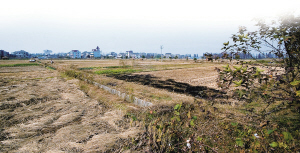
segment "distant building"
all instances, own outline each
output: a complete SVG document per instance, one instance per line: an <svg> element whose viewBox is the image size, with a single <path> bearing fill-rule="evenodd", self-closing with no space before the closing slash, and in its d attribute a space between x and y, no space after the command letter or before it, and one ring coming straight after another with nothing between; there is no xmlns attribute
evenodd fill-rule
<svg viewBox="0 0 300 153"><path fill-rule="evenodd" d="M112 52L109 54L113 56L111 57L117 57L118 54L114 52Z"/></svg>
<svg viewBox="0 0 300 153"><path fill-rule="evenodd" d="M118 56L116 57L121 59L126 58L127 54L125 53L120 53L117 55Z"/></svg>
<svg viewBox="0 0 300 153"><path fill-rule="evenodd" d="M96 49L92 49L92 51L94 58L101 58L101 52L99 47L97 45Z"/></svg>
<svg viewBox="0 0 300 153"><path fill-rule="evenodd" d="M171 53L167 53L165 54L166 58L168 58L172 57L172 54Z"/></svg>
<svg viewBox="0 0 300 153"><path fill-rule="evenodd" d="M14 54L16 58L30 58L30 54L27 52L23 50L19 50L21 51L16 51L12 53Z"/></svg>
<svg viewBox="0 0 300 153"><path fill-rule="evenodd" d="M155 58L156 54L155 56L155 53L147 53L146 58Z"/></svg>
<svg viewBox="0 0 300 153"><path fill-rule="evenodd" d="M0 59L2 59L4 57L9 57L9 52L3 51L5 50L0 50Z"/></svg>
<svg viewBox="0 0 300 153"><path fill-rule="evenodd" d="M85 51L81 53L81 58L91 58L91 53L93 52L89 52Z"/></svg>
<svg viewBox="0 0 300 153"><path fill-rule="evenodd" d="M77 58L81 58L81 52L78 50L73 50L69 52L69 57L71 58L75 58L73 59Z"/></svg>
<svg viewBox="0 0 300 153"><path fill-rule="evenodd" d="M130 51L126 51L127 55L125 55L129 57L128 58L132 57L133 53L133 51L131 49Z"/></svg>
<svg viewBox="0 0 300 153"><path fill-rule="evenodd" d="M67 53L58 53L58 58L63 58L67 57Z"/></svg>
<svg viewBox="0 0 300 153"><path fill-rule="evenodd" d="M156 54L156 58L162 58L160 57L164 58L164 54Z"/></svg>
<svg viewBox="0 0 300 153"><path fill-rule="evenodd" d="M147 54L143 52L141 53L139 53L141 58L144 56L146 59Z"/></svg>
<svg viewBox="0 0 300 153"><path fill-rule="evenodd" d="M141 58L140 53L132 53L131 57L134 58Z"/></svg>
<svg viewBox="0 0 300 153"><path fill-rule="evenodd" d="M191 54L186 54L185 57L187 57L191 58Z"/></svg>

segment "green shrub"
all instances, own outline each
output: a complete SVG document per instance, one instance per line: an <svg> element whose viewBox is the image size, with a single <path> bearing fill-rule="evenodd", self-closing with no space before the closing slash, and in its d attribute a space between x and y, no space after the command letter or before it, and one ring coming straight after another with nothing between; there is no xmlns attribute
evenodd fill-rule
<svg viewBox="0 0 300 153"><path fill-rule="evenodd" d="M221 69L217 69L219 73L218 85L225 91L234 90L234 93L228 96L243 102L248 102L248 107L250 103L260 104L259 106L255 106L251 112L254 113L259 123L255 126L230 124L233 126L228 128L229 133L236 141L236 145L244 149L250 149L254 152L267 152L271 151L278 152L295 152L299 151L299 122L293 121L289 121L294 118L299 121L300 109L300 45L300 28L299 30L300 17L288 16L279 18L278 23L275 21L269 25L260 19L257 24L259 30L253 32L247 31L246 27L240 27L239 32L231 36L233 44L229 46L229 41L223 44L224 46L225 54L249 53L254 50L263 53L262 45L272 49L267 52L274 53L278 58L272 60L277 65L265 66L271 61L263 60L258 60L253 63L262 67L256 67L246 63L239 66L228 65ZM277 70L278 67L284 68L284 70ZM269 124L273 124L273 126L265 126ZM232 85L237 88L232 89ZM255 133L259 137L253 136ZM267 118L270 120L266 122ZM274 41L278 42L273 44ZM276 118L282 118L279 120Z"/></svg>

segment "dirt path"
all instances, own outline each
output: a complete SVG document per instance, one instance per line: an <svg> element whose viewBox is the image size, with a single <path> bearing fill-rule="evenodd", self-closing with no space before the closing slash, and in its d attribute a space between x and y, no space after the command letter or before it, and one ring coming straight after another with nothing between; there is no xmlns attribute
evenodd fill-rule
<svg viewBox="0 0 300 153"><path fill-rule="evenodd" d="M33 67L26 67L26 72L19 71L17 72L12 69L5 70L5 72L0 73L0 111L0 152L89 152L104 151L112 146L119 138L128 138L128 136L133 136L138 133L137 127L130 127L123 118L124 114L122 111L108 109L103 106L96 100L92 99L79 89L77 84L77 80L66 80L62 78L58 72L48 70L43 68L36 69Z"/></svg>

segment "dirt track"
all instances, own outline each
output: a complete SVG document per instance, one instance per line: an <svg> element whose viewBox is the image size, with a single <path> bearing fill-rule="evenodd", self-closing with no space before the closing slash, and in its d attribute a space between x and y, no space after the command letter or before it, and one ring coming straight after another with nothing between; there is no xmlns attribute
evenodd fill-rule
<svg viewBox="0 0 300 153"><path fill-rule="evenodd" d="M107 109L96 100L92 99L80 90L76 80L66 80L60 76L58 72L49 70L39 67L26 67L26 72L18 70L23 68L7 68L4 72L0 73L0 107L1 111L0 116L0 142L0 152L84 152L103 151L110 148L118 139L133 136L138 133L137 127L130 127L123 118L124 115L122 111Z"/></svg>

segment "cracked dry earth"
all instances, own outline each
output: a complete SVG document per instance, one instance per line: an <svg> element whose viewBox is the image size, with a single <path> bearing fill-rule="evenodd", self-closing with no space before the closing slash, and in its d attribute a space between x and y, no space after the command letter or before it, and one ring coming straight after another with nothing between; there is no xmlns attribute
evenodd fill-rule
<svg viewBox="0 0 300 153"><path fill-rule="evenodd" d="M137 127L131 127L127 124L121 127L118 123L124 122L123 118L124 114L118 110L111 110L104 107L96 100L92 99L79 89L77 84L77 80L66 80L60 76L58 72L49 70L39 67L26 67L26 69L31 69L31 71L18 71L18 69L13 69L0 73L0 148L0 152L89 152L104 152L108 149L113 146L116 141L121 138L127 138L138 133Z"/></svg>

